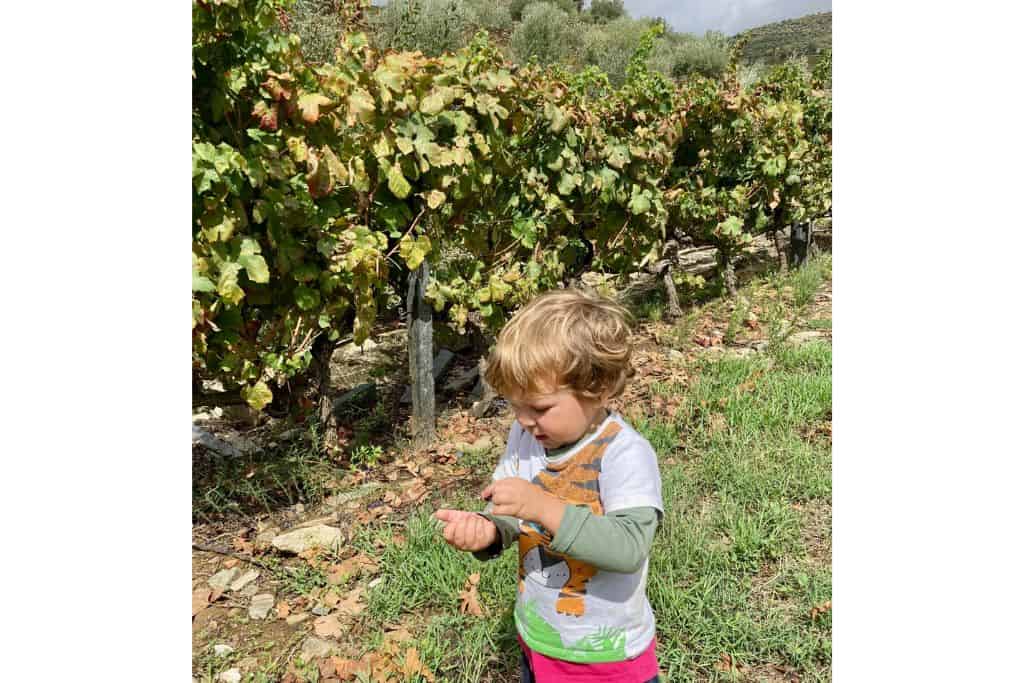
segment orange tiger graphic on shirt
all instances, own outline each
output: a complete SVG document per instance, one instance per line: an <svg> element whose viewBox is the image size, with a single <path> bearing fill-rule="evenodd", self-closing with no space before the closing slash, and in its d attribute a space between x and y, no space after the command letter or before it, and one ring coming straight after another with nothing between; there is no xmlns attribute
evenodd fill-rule
<svg viewBox="0 0 1024 683"><path fill-rule="evenodd" d="M601 470L601 461L608 446L622 428L617 422L610 422L599 436L566 461L557 465L549 465L535 476L532 482L570 505L588 505L594 515L603 515L604 511L600 501L598 478ZM560 553L553 552L548 548L553 537L545 530L524 522L520 522L520 535L518 540L519 558L519 591L523 592L526 573L523 560L532 549L537 549L543 568L564 561L569 571L569 576L559 593L555 608L558 613L582 617L585 611L586 583L598 573L594 566Z"/></svg>

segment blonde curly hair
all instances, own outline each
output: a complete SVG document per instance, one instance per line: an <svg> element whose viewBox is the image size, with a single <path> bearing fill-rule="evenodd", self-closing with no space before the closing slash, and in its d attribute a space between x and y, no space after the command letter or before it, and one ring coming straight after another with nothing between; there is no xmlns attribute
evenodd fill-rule
<svg viewBox="0 0 1024 683"><path fill-rule="evenodd" d="M500 333L485 370L485 379L500 395L513 398L530 397L561 390L570 390L579 398L606 400L619 396L635 373L631 363L632 347L630 336L631 316L625 308L605 297L574 289L558 289L538 296L517 312Z"/></svg>

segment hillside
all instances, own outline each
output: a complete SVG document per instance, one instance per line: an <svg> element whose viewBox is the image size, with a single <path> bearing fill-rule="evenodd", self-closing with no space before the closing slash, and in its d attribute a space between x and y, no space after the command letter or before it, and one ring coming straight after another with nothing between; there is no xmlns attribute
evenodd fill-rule
<svg viewBox="0 0 1024 683"><path fill-rule="evenodd" d="M748 39L743 51L745 61L751 63L759 61L770 64L780 63L791 55L806 56L810 62L814 63L821 52L831 48L832 40L832 12L824 12L768 24L751 29L737 35L737 39L743 37Z"/></svg>

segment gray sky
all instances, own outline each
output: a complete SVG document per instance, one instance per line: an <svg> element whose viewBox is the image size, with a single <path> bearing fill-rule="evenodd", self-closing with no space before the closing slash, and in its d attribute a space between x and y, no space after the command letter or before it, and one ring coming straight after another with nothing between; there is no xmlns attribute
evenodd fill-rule
<svg viewBox="0 0 1024 683"><path fill-rule="evenodd" d="M701 34L708 30L718 30L730 36L755 26L824 11L832 11L832 0L623 0L627 10L633 18L661 16L677 31Z"/></svg>

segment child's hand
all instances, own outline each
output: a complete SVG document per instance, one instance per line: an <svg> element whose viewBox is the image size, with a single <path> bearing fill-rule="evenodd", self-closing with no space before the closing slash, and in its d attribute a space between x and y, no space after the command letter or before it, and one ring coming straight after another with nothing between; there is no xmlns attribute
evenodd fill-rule
<svg viewBox="0 0 1024 683"><path fill-rule="evenodd" d="M508 477L494 482L484 489L481 494L482 498L492 503L491 513L497 515L510 516L529 521L542 522L546 512L549 512L552 506L561 507L550 495L541 488L518 477Z"/></svg>
<svg viewBox="0 0 1024 683"><path fill-rule="evenodd" d="M496 526L489 520L474 512L446 509L442 509L435 512L433 516L446 524L442 533L449 544L458 549L473 552L485 549L497 540L498 534Z"/></svg>

